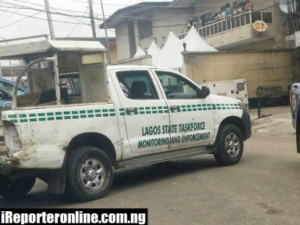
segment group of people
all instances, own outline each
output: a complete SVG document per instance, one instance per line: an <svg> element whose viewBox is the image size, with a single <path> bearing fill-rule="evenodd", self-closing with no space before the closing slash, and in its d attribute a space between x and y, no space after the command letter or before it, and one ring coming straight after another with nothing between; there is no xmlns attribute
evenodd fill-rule
<svg viewBox="0 0 300 225"><path fill-rule="evenodd" d="M200 18L196 17L192 17L189 22L188 27L190 29L193 25L196 29L200 26L204 26L210 23L226 19L230 17L230 16L234 16L245 12L252 11L253 9L253 3L249 0L237 0L233 2L231 3L233 4L227 3L219 9L214 13L212 12L208 12L206 13L201 15Z"/></svg>

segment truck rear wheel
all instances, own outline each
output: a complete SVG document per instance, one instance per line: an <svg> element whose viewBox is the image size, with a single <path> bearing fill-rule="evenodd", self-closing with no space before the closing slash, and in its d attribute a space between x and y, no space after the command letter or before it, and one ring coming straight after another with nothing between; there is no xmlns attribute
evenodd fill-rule
<svg viewBox="0 0 300 225"><path fill-rule="evenodd" d="M0 180L0 196L4 198L19 198L24 196L29 193L34 186L36 179L35 177L24 177L14 180L9 180L9 178L7 177L1 177Z"/></svg>
<svg viewBox="0 0 300 225"><path fill-rule="evenodd" d="M229 166L233 165L238 164L243 154L243 141L242 134L239 128L234 125L228 124L227 124L220 127L220 132L218 142L218 151L214 155L215 158L218 163L223 166Z"/></svg>
<svg viewBox="0 0 300 225"><path fill-rule="evenodd" d="M85 146L86 147L81 147L71 151L67 159L67 175L66 179L67 185L66 193L71 195L72 198L78 201L89 201L98 199L104 197L109 191L111 187L113 180L113 169L111 161L107 154L101 150L95 147Z"/></svg>

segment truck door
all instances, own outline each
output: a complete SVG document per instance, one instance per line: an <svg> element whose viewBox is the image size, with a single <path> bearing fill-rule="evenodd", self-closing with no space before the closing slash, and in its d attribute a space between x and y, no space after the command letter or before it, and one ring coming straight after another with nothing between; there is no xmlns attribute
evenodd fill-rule
<svg viewBox="0 0 300 225"><path fill-rule="evenodd" d="M212 139L214 134L214 119L213 106L210 101L210 98L201 99L198 95L199 91L199 87L187 79L178 74L167 71L159 70L154 70L165 94L166 101L170 111L170 126L171 144L170 146L171 150L208 145Z"/></svg>
<svg viewBox="0 0 300 225"><path fill-rule="evenodd" d="M162 128L165 126L169 127L169 117L168 108L160 90L157 82L149 71L150 70L123 70L111 71L111 76L119 98L120 102L122 108L119 109L119 113L125 121L128 139L129 141L131 150L133 154L143 154L149 152L161 151L168 150L170 138L168 130Z"/></svg>

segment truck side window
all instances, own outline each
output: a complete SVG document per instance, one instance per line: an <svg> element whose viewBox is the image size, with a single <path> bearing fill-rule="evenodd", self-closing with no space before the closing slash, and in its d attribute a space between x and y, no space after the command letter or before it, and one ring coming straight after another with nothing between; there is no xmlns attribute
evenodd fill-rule
<svg viewBox="0 0 300 225"><path fill-rule="evenodd" d="M124 72L117 72L117 77L124 94L127 98L134 99L158 99L158 96L154 86L147 71L128 71Z"/></svg>
<svg viewBox="0 0 300 225"><path fill-rule="evenodd" d="M182 78L174 74L160 71L156 73L163 87L165 93L168 99L194 99L198 98L197 93L197 88L193 86L195 85L189 83L189 81Z"/></svg>

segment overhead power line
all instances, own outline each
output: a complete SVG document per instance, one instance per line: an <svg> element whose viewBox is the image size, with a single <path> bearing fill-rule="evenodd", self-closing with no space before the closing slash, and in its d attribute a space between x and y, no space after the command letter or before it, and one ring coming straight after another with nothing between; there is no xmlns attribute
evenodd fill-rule
<svg viewBox="0 0 300 225"><path fill-rule="evenodd" d="M76 28L80 23L83 17L82 17L78 22L73 28L70 33L69 33L67 37L71 37L70 36ZM86 13L88 9L87 8L83 15L84 16Z"/></svg>
<svg viewBox="0 0 300 225"><path fill-rule="evenodd" d="M28 10L32 10L40 12L49 13L51 14L64 16L71 17L83 18L90 19L90 17L86 16L82 16L71 14L62 13L56 12L48 12L47 10L43 10L35 8L32 8L24 7L22 8L17 8L19 9ZM0 8L2 8L15 9L15 7L4 6L0 5ZM94 19L97 20L101 20L102 22L102 19L96 18Z"/></svg>
<svg viewBox="0 0 300 225"><path fill-rule="evenodd" d="M36 17L33 15L27 15L15 12L5 10L1 9L0 10L0 11L5 12L12 13L23 16L25 17L22 19L31 18L37 19L39 20L48 21L47 19ZM77 23L65 21L56 20L52 20L52 22L55 22L69 24L75 24ZM92 24L84 23L82 24L90 26ZM0 28L4 28L8 26L3 26L5 27L0 27ZM39 12L35 14L41 13Z"/></svg>
<svg viewBox="0 0 300 225"><path fill-rule="evenodd" d="M8 27L20 22L25 20L26 19L30 17L32 18L36 18L35 17L33 17L41 12L36 12L38 13L35 13L30 16L23 17L23 18L12 23L4 26L0 27L0 29ZM14 11L13 13L15 13Z"/></svg>
<svg viewBox="0 0 300 225"><path fill-rule="evenodd" d="M9 2L1 0L0 1L0 3L3 3L9 5L15 6L15 8L19 8L24 6L22 5L21 5L14 3ZM70 12L75 13L73 12L77 12L79 11L70 10L66 10L53 7L49 7L51 11L51 9L54 11L59 12L58 10ZM32 4L42 8L43 9L45 8L44 5L30 2L28 2L28 4ZM72 19L77 21L81 21L81 19L74 17L70 16L66 16ZM18 1L18 2L25 3L25 1L19 0ZM80 13L83 13L81 10ZM45 12L46 14L46 11Z"/></svg>
<svg viewBox="0 0 300 225"><path fill-rule="evenodd" d="M10 6L6 6L0 5L0 7L11 9L15 9L30 10L39 11L47 13L47 11L31 7L24 7L20 5L9 3ZM51 12L51 14L61 15L64 16L77 18L83 18L81 17L83 16L80 15L70 14L58 12L57 10L72 12L76 12L75 11L59 9L57 8L50 7L50 9L53 9L57 12ZM114 17L118 17L126 19L137 19L148 20L152 20L150 19L145 17L127 16L116 16ZM99 17L103 15L97 14L93 14L96 15L100 18L95 17L95 20L103 21L103 19ZM87 16L86 16L84 18L89 19L91 18ZM77 12L81 13L85 13L82 11L77 11ZM112 16L110 15L104 15L107 17ZM3 3L7 4L6 2L2 1L0 1L1 2L5 2Z"/></svg>
<svg viewBox="0 0 300 225"><path fill-rule="evenodd" d="M13 14L13 13L9 14L8 16L1 20L3 20L4 21L11 17ZM27 0L23 5L24 6L31 0ZM18 9L14 12L18 12L20 10Z"/></svg>

